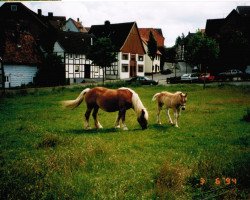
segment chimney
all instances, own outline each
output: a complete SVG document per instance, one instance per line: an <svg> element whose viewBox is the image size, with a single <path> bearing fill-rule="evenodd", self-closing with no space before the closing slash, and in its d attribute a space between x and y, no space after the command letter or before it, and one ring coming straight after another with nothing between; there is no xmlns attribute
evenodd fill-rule
<svg viewBox="0 0 250 200"><path fill-rule="evenodd" d="M48 16L50 20L51 19L53 18L53 12L48 12Z"/></svg>
<svg viewBox="0 0 250 200"><path fill-rule="evenodd" d="M79 18L77 18L77 22L79 22Z"/></svg>
<svg viewBox="0 0 250 200"><path fill-rule="evenodd" d="M42 10L40 9L38 9L38 16L41 16L42 14Z"/></svg>

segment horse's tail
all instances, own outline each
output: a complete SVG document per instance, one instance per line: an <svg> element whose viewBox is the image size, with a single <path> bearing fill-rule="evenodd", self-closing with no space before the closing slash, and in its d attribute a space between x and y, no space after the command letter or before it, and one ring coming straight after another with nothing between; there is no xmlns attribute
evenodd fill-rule
<svg viewBox="0 0 250 200"><path fill-rule="evenodd" d="M161 93L157 93L153 96L152 101L155 101L160 94Z"/></svg>
<svg viewBox="0 0 250 200"><path fill-rule="evenodd" d="M90 88L87 88L83 90L80 94L75 100L71 100L63 101L62 104L64 107L73 109L77 107L81 104L84 99L86 93L89 92Z"/></svg>

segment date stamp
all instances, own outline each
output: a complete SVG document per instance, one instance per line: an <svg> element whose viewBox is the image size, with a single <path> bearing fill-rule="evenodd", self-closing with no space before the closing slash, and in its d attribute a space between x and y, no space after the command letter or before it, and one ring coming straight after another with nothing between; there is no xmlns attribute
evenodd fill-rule
<svg viewBox="0 0 250 200"><path fill-rule="evenodd" d="M236 185L237 183L237 179L235 178L228 177L224 177L220 178L219 177L215 178L214 180L212 180L216 186L225 185ZM202 186L206 184L208 180L202 177L200 179L200 185Z"/></svg>

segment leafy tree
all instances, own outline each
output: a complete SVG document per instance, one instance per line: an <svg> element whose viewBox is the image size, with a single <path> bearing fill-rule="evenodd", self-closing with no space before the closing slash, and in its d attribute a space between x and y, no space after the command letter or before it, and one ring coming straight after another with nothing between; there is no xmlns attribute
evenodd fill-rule
<svg viewBox="0 0 250 200"><path fill-rule="evenodd" d="M157 50L157 42L154 37L152 32L150 31L149 35L148 46L148 51L147 53L150 58L152 62L152 80L153 78L153 62L156 56Z"/></svg>
<svg viewBox="0 0 250 200"><path fill-rule="evenodd" d="M86 55L87 59L93 60L92 61L92 63L102 68L103 72L103 83L104 85L106 70L106 68L111 66L111 64L117 61L117 58L114 45L113 45L111 40L109 38L105 37L100 37L95 40L92 46L91 45Z"/></svg>
<svg viewBox="0 0 250 200"><path fill-rule="evenodd" d="M48 86L65 85L65 68L61 61L61 56L60 56L50 53L44 59L36 75L35 81L36 85L43 86Z"/></svg>
<svg viewBox="0 0 250 200"><path fill-rule="evenodd" d="M185 59L188 63L201 66L201 71L205 72L211 64L215 62L218 57L219 53L219 46L215 40L208 37L201 32L198 31L197 33L190 37L186 43L185 50Z"/></svg>

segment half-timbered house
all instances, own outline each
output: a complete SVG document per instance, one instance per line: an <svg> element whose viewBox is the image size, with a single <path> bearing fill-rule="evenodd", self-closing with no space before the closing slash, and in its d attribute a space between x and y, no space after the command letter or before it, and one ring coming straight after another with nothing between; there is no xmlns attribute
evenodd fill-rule
<svg viewBox="0 0 250 200"><path fill-rule="evenodd" d="M104 25L94 25L90 27L89 33L94 34L98 38L102 37L106 37L110 38L115 47L117 54L117 62L113 63L110 67L106 68L106 78L115 79L124 79L136 76L143 76L145 72L145 53L146 53L141 40L136 22L120 23L112 24L107 20Z"/></svg>
<svg viewBox="0 0 250 200"><path fill-rule="evenodd" d="M75 32L63 32L63 31L58 34L58 39L54 45L54 53L61 56L63 62L65 66L65 72L66 72L65 76L69 83L79 83L84 80L93 79L97 79L102 78L102 71L99 67L92 64L92 61L86 58L86 53L87 49L93 42L93 35L87 33Z"/></svg>

